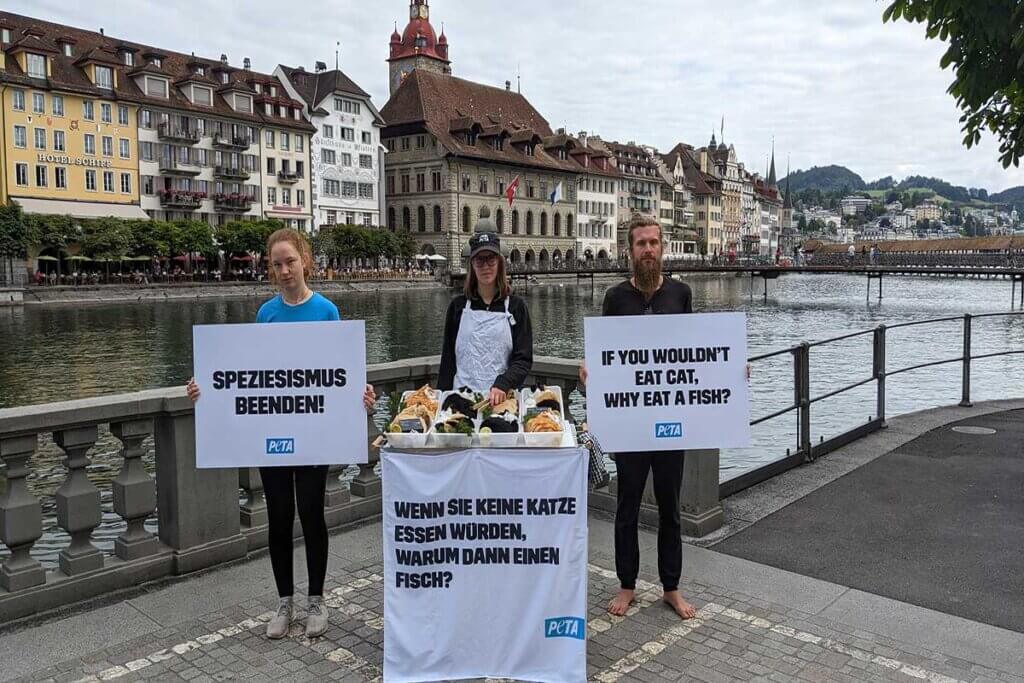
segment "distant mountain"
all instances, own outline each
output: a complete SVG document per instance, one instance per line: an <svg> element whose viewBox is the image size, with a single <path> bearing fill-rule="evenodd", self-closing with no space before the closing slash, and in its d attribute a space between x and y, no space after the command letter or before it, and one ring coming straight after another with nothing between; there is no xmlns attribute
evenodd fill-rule
<svg viewBox="0 0 1024 683"><path fill-rule="evenodd" d="M866 183L859 175L842 166L832 165L823 167L813 167L807 170L793 172L786 178L779 181L779 187L785 187L788 179L793 193L808 189L814 189L826 192L861 191L867 189Z"/></svg>
<svg viewBox="0 0 1024 683"><path fill-rule="evenodd" d="M893 189L896 185L896 183L892 176L888 176L866 184L866 190L888 190Z"/></svg>
<svg viewBox="0 0 1024 683"><path fill-rule="evenodd" d="M897 185L895 189L900 190L915 188L925 188L930 189L949 200L959 202L970 202L972 198L971 194L968 189L962 186L955 186L947 182L937 178L931 178L920 176L909 176Z"/></svg>
<svg viewBox="0 0 1024 683"><path fill-rule="evenodd" d="M1016 186L988 196L988 201L995 203L1007 204L1011 204L1018 207L1024 207L1024 186Z"/></svg>

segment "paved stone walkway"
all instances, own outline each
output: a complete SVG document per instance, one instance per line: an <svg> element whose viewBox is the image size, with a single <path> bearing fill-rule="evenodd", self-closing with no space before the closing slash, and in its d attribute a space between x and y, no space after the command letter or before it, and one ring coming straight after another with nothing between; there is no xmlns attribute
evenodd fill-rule
<svg viewBox="0 0 1024 683"><path fill-rule="evenodd" d="M602 683L621 681L898 681L1024 683L1024 633L1000 628L691 545L684 546L683 591L699 609L697 618L683 622L661 603L655 576L656 534L642 531L640 541L642 562L637 604L626 618L611 618L603 608L616 587L610 520L590 514L588 679ZM272 642L262 635L277 601L268 557L264 556L166 584L146 587L118 601L91 605L35 623L0 625L0 681L228 681L379 681L383 657L381 527L379 521L333 535L325 599L330 608L330 626L324 637L309 641L297 622L286 639ZM970 408L943 408L894 418L887 429L859 440L806 467L795 469L725 500L727 526L709 537L692 542L707 546L728 537L931 430L973 416L1024 408L1024 401L998 401ZM304 553L295 550L296 578L305 576ZM789 531L777 535L779 545L786 547Z"/></svg>
<svg viewBox="0 0 1024 683"><path fill-rule="evenodd" d="M592 516L589 613L588 678L603 683L623 681L903 681L1024 683L1024 636L933 612L918 623L923 632L945 629L960 636L961 646L944 649L923 646L920 638L900 639L862 628L833 609L856 591L687 545L684 564L686 592L699 608L697 619L682 622L660 602L660 590L652 582L655 536L644 532L641 544L645 562L636 605L625 619L609 617L603 607L617 585L610 553L611 523ZM287 639L272 642L262 635L276 601L266 557L151 590L126 601L0 635L3 666L0 679L24 681L182 680L187 681L379 681L383 656L381 530L378 522L334 536L326 601L332 611L327 635L311 641L303 636L301 622L295 623ZM297 576L303 575L302 552L296 552ZM904 612L925 611L906 605Z"/></svg>

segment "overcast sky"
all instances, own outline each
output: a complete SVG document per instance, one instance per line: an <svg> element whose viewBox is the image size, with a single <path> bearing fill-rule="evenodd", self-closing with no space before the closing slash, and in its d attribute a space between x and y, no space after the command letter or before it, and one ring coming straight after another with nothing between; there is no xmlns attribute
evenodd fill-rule
<svg viewBox="0 0 1024 683"><path fill-rule="evenodd" d="M431 0L431 21L439 33L444 22L455 75L498 86L522 73L522 91L554 127L596 132L606 139L650 144L664 150L681 141L703 146L725 118L725 137L748 168L763 172L774 135L778 174L783 177L788 155L794 170L829 164L845 165L869 181L890 174L898 180L910 174L937 176L955 184L997 191L1024 183L1024 170L1000 168L997 143L989 137L971 151L962 147L956 105L946 91L953 75L937 67L944 48L938 41L925 41L923 26L880 22L887 0L716 0L558 0ZM396 21L400 32L408 19L408 0L227 0L204 4L174 0L102 0L98 3L69 3L64 0L6 0L7 10L95 30L103 26L109 35L213 58L225 52L233 65L251 56L254 69L270 73L277 63L312 67L318 59L333 66L336 41L341 41L341 68L383 107L387 97L388 39Z"/></svg>

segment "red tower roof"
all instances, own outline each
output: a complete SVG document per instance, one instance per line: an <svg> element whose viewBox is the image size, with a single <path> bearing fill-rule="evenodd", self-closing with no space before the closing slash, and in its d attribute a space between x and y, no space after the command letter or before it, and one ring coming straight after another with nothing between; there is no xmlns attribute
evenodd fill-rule
<svg viewBox="0 0 1024 683"><path fill-rule="evenodd" d="M392 34L389 61L414 56L424 56L448 63L447 54L447 38L442 35L440 42L428 17L416 16L412 17L399 38L397 32Z"/></svg>

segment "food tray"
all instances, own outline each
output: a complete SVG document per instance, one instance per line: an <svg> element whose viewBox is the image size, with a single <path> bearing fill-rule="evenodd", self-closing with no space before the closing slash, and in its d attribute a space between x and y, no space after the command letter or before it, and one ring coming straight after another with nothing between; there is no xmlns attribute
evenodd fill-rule
<svg viewBox="0 0 1024 683"><path fill-rule="evenodd" d="M561 387L557 385L546 385L546 389L550 390L557 398L562 409L562 432L550 432L530 433L525 431L526 412L531 409L527 407L526 400L534 392L529 388L521 389L518 397L520 404L520 413L519 417L523 434L525 447L561 447L565 435L568 431L568 424L565 418L565 412L566 406Z"/></svg>
<svg viewBox="0 0 1024 683"><path fill-rule="evenodd" d="M415 432L399 433L394 433L385 431L385 436L389 444L396 448L409 449L421 449L427 447L429 435L433 432L433 423L436 418L436 410L435 414L431 416L430 424L427 431L422 433ZM430 393L440 406L441 394L440 390L432 389ZM416 390L411 390L403 392L401 398L403 406L406 400Z"/></svg>
<svg viewBox="0 0 1024 683"><path fill-rule="evenodd" d="M385 436L389 445L401 449L422 449L427 447L428 438L433 431L432 429L424 433L409 432L411 433L386 433Z"/></svg>
<svg viewBox="0 0 1024 683"><path fill-rule="evenodd" d="M478 430L474 437L478 446L489 448L511 448L521 445L523 436L522 432L496 432L489 434L480 434Z"/></svg>
<svg viewBox="0 0 1024 683"><path fill-rule="evenodd" d="M440 433L433 429L430 431L430 437L427 442L430 448L461 449L468 448L472 445L472 436L464 434L456 434Z"/></svg>

